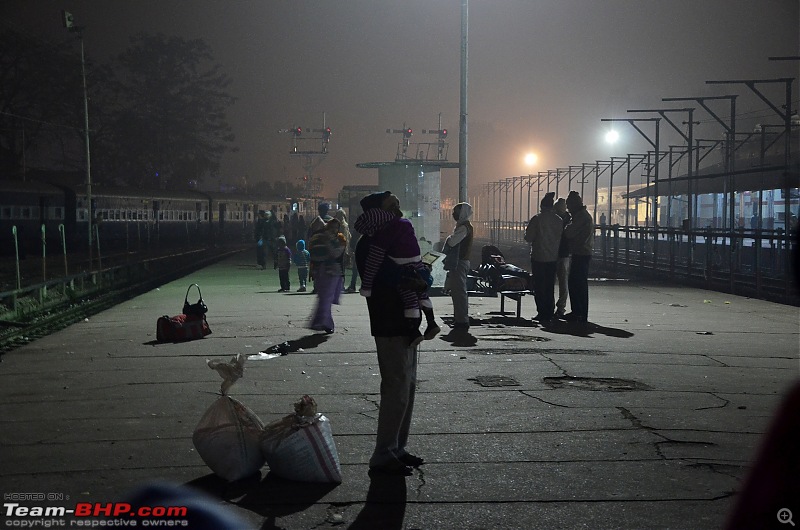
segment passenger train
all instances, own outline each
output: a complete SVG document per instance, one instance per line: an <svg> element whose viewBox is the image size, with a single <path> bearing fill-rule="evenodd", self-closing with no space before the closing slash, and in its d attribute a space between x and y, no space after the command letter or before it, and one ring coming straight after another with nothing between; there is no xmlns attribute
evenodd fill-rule
<svg viewBox="0 0 800 530"><path fill-rule="evenodd" d="M259 210L273 210L281 220L286 215L305 215L311 201L305 199L264 197L243 193L204 192L194 190L174 191L100 187L92 189L92 215L95 221L93 245L105 251L171 246L182 247L242 243L252 241L255 219ZM89 241L87 189L85 185L69 186L40 181L0 180L0 255L13 256L15 252L15 240L22 258L27 254L41 255L41 247L45 241L48 255L62 252L62 241L68 252L85 251Z"/></svg>

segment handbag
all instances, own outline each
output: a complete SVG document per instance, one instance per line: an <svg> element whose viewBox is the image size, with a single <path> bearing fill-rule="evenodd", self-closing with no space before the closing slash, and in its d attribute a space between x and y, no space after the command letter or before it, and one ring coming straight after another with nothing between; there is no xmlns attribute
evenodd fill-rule
<svg viewBox="0 0 800 530"><path fill-rule="evenodd" d="M182 313L186 315L190 315L201 316L207 314L208 308L204 301L198 284L194 283L195 284L190 285L187 291L184 304ZM197 287L198 292L200 297L197 303L193 304L189 304L188 299L188 295L192 287Z"/></svg>
<svg viewBox="0 0 800 530"><path fill-rule="evenodd" d="M193 340L202 338L211 333L205 315L190 315L182 314L171 317L164 315L157 320L157 329L156 338L158 342L173 342Z"/></svg>

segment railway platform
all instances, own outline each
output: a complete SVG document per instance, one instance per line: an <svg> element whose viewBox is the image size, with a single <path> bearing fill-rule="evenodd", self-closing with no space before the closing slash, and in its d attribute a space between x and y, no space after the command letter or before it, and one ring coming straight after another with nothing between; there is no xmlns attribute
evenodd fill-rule
<svg viewBox="0 0 800 530"><path fill-rule="evenodd" d="M251 252L243 252L150 291L0 357L0 488L4 494L3 525L11 527L41 519L26 508L126 501L140 487L160 480L205 492L211 505L238 516L244 529L358 528L459 529L661 528L716 529L722 527L777 407L800 375L800 311L796 307L664 283L597 279L590 281L590 327L564 323L542 328L529 320L535 313L533 297L522 298L520 320L515 312L500 313L500 298L470 297L473 324L467 333L455 333L447 326L453 307L448 297L432 298L443 333L420 346L419 382L409 449L427 461L409 477L369 476L368 464L376 429L380 379L364 301L358 294L346 294L334 309L335 332L329 336L305 328L315 295L297 292L296 271L291 270L292 292L279 293L277 271L257 269ZM304 393L312 396L331 423L342 467L342 484L295 483L273 477L265 464L259 476L231 484L213 475L192 446L192 432L219 389L220 377L206 366L206 359L228 359L239 353L248 355L244 376L229 391L267 423L285 416ZM180 313L188 285L200 284L212 333L204 339L185 343L155 343L157 317ZM774 515L762 528L786 528ZM76 517L45 517L74 527ZM286 356L258 355L277 346ZM800 500L788 509L800 518ZM117 526L142 521L120 517Z"/></svg>

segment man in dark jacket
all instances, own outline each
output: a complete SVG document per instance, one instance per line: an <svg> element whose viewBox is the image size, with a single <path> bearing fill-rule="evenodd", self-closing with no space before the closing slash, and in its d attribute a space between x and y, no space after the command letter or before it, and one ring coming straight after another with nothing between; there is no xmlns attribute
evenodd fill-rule
<svg viewBox="0 0 800 530"><path fill-rule="evenodd" d="M395 475L410 475L413 467L423 464L423 459L408 453L406 449L414 404L416 381L417 349L411 347L404 315L404 304L397 288L398 266L385 256L373 282L371 296L366 298L370 321L371 334L375 340L381 380L380 388L381 396L375 449L369 461L370 471ZM397 197L388 192L374 193L361 200L363 210L379 207L395 213L396 217L384 230L413 230L410 221L402 218ZM363 235L356 246L355 257L359 272L363 275L371 241L381 233L371 236Z"/></svg>

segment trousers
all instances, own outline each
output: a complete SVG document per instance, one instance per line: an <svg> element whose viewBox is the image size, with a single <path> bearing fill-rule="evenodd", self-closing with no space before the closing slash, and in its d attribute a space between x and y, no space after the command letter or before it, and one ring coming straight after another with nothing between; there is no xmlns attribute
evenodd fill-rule
<svg viewBox="0 0 800 530"><path fill-rule="evenodd" d="M374 337L381 379L380 388L380 405L375 449L369 461L369 466L378 466L385 465L406 454L406 449L414 405L417 373L417 348L409 348L409 340L407 336L396 336L392 337Z"/></svg>

